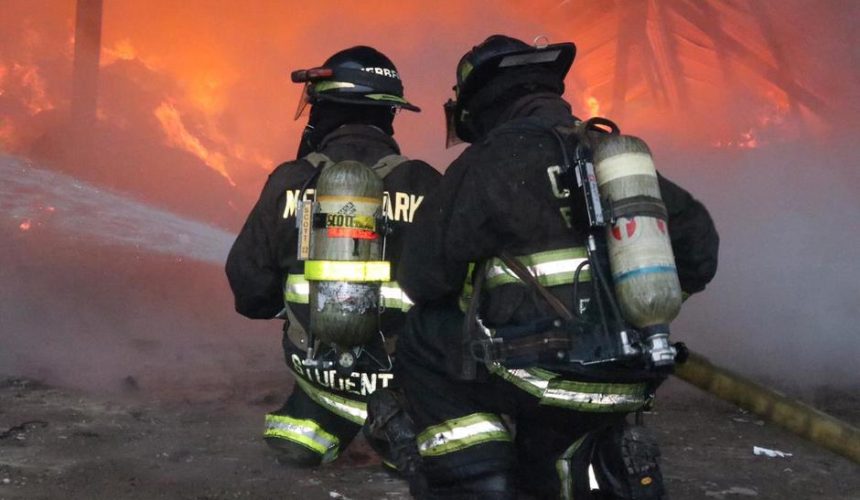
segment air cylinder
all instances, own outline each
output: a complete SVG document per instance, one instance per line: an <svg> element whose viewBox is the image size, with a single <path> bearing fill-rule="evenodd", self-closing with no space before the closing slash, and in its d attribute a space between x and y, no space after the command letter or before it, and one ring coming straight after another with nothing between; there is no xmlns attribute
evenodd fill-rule
<svg viewBox="0 0 860 500"><path fill-rule="evenodd" d="M367 343L379 333L380 283L390 280L390 264L382 260L382 236L377 232L376 223L382 212L383 188L382 180L370 168L357 161L343 161L327 167L321 172L316 187L313 228L311 234L309 258L305 263L305 278L309 281L310 332L322 341L345 349Z"/></svg>
<svg viewBox="0 0 860 500"><path fill-rule="evenodd" d="M613 223L607 225L606 237L614 286L620 309L625 319L663 347L668 347L669 324L680 311L682 296L670 240L666 209L660 193L658 179L652 156L647 144L639 138L625 135L610 135L600 142L594 153L595 174L598 182L598 189L610 208ZM667 352L667 360L654 359L657 364L667 364L672 362Z"/></svg>

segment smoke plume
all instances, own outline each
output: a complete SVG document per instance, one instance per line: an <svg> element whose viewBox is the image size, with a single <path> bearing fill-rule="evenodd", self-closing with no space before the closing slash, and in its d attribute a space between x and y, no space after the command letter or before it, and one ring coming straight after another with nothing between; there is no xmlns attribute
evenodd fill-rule
<svg viewBox="0 0 860 500"><path fill-rule="evenodd" d="M800 0L744 2L690 1L595 2L582 0L439 2L311 2L153 1L104 3L96 122L89 128L70 121L76 1L30 2L5 1L0 24L0 152L0 183L0 372L34 375L54 382L109 390L130 374L144 387L184 387L202 398L234 386L281 376L276 324L237 317L219 263L274 165L291 158L304 123L291 120L302 89L289 81L289 71L318 65L336 51L359 43L375 46L394 60L404 81L407 97L425 112L401 114L395 119L396 136L406 155L426 159L442 171L461 149L444 150L443 102L453 94L454 68L465 51L495 32L528 40L574 41L579 49L565 92L578 116L606 115L651 144L660 169L708 205L722 237L719 275L704 293L689 300L672 330L695 349L741 371L788 383L857 385L851 362L860 354L857 330L860 269L857 265L858 149L860 86L855 20L860 16L860 3L848 1L805 2Z"/></svg>

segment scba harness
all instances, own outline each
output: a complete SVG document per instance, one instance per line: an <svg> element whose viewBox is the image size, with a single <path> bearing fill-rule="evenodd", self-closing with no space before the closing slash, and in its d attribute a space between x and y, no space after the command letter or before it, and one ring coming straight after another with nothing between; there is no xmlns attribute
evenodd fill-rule
<svg viewBox="0 0 860 500"><path fill-rule="evenodd" d="M668 320L675 316L670 310L656 324L648 318L634 326L628 320L632 307L622 302L616 294L620 290L630 296L629 289L619 288L619 283L633 276L664 273L677 280L670 246L667 258L655 265L641 260L633 265L611 259L607 235L642 222L657 221L656 226L665 227L668 217L658 191L639 190L646 194L604 197L598 187L599 180L611 194L612 182L652 182L643 158L635 157L632 174L624 170L630 165L603 167L612 173L595 172L593 153L607 137L621 137L615 124L606 119L596 118L579 124L574 128L549 128L561 148L563 160L558 178L563 183L573 211L588 213L587 227L572 227L588 234L586 247L544 252L555 260L542 259L540 255L514 257L504 252L476 266L469 300L463 302L465 313L462 378L469 379L476 377L476 363L514 368L542 367L592 377L622 380L662 380L671 369L677 351L668 341ZM526 324L503 325L492 328L485 326L478 314L482 290L507 282L519 282L550 306L556 315L534 319ZM573 285L574 304L578 303L580 283L591 283L591 299L588 308L575 308L573 312L546 288L558 285ZM665 289L680 296L680 288L658 284L649 290L645 281L631 300L660 302ZM656 244L668 246L668 237ZM666 301L672 308L673 295ZM568 152L573 143L574 155ZM655 184L656 175L651 164Z"/></svg>

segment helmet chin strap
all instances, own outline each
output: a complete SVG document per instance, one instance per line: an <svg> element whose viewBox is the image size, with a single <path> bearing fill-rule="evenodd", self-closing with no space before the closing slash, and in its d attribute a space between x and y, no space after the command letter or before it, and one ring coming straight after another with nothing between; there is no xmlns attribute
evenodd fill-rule
<svg viewBox="0 0 860 500"><path fill-rule="evenodd" d="M302 158L306 156L315 150L314 146L310 143L310 137L313 132L314 128L311 124L306 124L301 137L299 143L298 149L296 154L296 158Z"/></svg>

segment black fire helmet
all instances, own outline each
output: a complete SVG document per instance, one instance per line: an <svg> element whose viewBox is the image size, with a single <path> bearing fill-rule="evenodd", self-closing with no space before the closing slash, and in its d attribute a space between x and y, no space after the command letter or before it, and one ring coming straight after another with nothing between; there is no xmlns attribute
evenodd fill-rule
<svg viewBox="0 0 860 500"><path fill-rule="evenodd" d="M539 66L547 69L559 77L562 82L575 59L576 47L570 42L553 44L531 45L514 38L497 34L489 37L482 43L474 47L459 60L456 72L457 82L454 88L456 100L450 99L445 105L446 116L448 120L448 145L458 142L457 137L462 141L470 142L476 139L469 126L468 108L470 99L495 76L508 68Z"/></svg>
<svg viewBox="0 0 860 500"><path fill-rule="evenodd" d="M319 67L292 71L291 78L293 82L306 84L294 119L299 118L307 105L322 101L328 101L346 104L395 107L415 111L421 111L418 107L408 102L404 97L403 86L398 72L392 61L386 56L372 47L364 46L357 46L341 51L331 56Z"/></svg>

